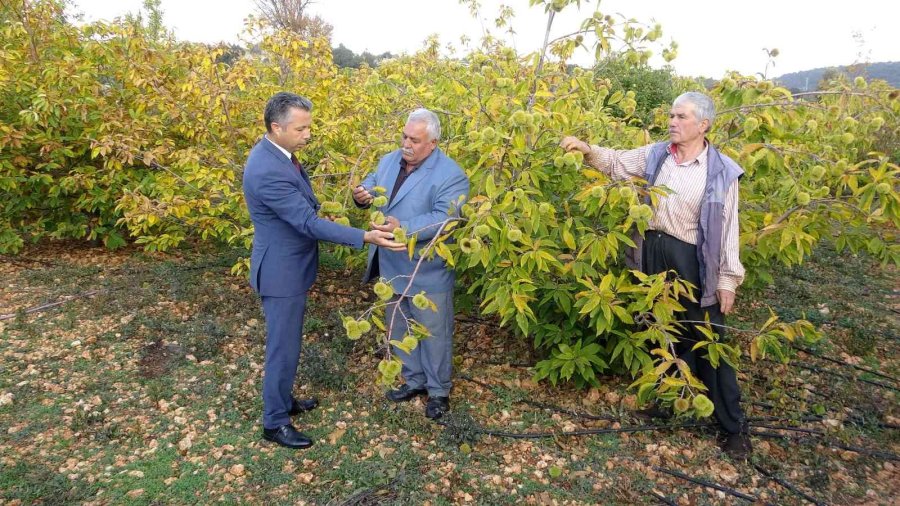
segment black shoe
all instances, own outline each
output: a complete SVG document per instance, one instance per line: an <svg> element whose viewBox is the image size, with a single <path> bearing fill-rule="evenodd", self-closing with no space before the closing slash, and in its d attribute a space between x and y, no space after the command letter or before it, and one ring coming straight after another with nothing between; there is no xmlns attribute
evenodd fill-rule
<svg viewBox="0 0 900 506"><path fill-rule="evenodd" d="M291 424L287 424L275 429L264 429L263 434L263 438L276 443L282 446L295 449L304 449L312 446L313 442L309 437L298 431Z"/></svg>
<svg viewBox="0 0 900 506"><path fill-rule="evenodd" d="M746 461L752 452L752 446L750 438L748 434L742 431L741 433L729 434L725 437L725 441L722 445L722 450L732 459L736 461Z"/></svg>
<svg viewBox="0 0 900 506"><path fill-rule="evenodd" d="M398 389L386 391L386 398L394 402L403 402L408 401L420 395L425 395L428 391L424 388L411 389L407 384L403 384Z"/></svg>
<svg viewBox="0 0 900 506"><path fill-rule="evenodd" d="M310 411L314 409L318 406L318 401L315 397L307 399L293 399L292 407L289 412L289 416L295 416L300 414L306 412Z"/></svg>
<svg viewBox="0 0 900 506"><path fill-rule="evenodd" d="M429 397L429 398L426 404L425 412L425 416L430 419L435 420L441 418L442 416L450 411L449 398L447 397Z"/></svg>
<svg viewBox="0 0 900 506"><path fill-rule="evenodd" d="M672 413L670 410L661 408L658 404L655 403L646 408L638 410L633 413L636 418L645 421L651 421L655 419L662 420L666 420L672 418Z"/></svg>

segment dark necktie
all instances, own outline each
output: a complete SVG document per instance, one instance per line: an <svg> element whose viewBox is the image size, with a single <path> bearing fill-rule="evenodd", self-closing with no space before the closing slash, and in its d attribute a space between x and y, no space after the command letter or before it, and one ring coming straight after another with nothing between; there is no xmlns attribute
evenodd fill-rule
<svg viewBox="0 0 900 506"><path fill-rule="evenodd" d="M296 157L292 154L291 153L291 158L290 158L292 163L297 169L299 171L302 173L304 172L302 166Z"/></svg>
<svg viewBox="0 0 900 506"><path fill-rule="evenodd" d="M299 172L301 176L304 181L311 186L310 181L305 171L300 163L296 157L292 153L291 158L291 162Z"/></svg>

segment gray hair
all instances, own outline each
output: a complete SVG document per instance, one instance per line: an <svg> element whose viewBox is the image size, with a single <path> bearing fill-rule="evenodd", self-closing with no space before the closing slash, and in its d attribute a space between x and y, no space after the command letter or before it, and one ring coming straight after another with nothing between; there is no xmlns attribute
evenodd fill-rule
<svg viewBox="0 0 900 506"><path fill-rule="evenodd" d="M426 126L426 131L429 135L431 140L440 140L441 130L440 121L437 115L433 112L424 108L418 108L410 113L407 120L407 123L416 122L423 122Z"/></svg>
<svg viewBox="0 0 900 506"><path fill-rule="evenodd" d="M673 103L673 107L679 106L686 102L690 103L694 105L694 113L698 122L702 122L705 119L709 121L709 125L704 133L708 133L711 128L716 115L715 106L711 98L705 94L698 92L685 92L677 97Z"/></svg>
<svg viewBox="0 0 900 506"><path fill-rule="evenodd" d="M313 110L313 104L309 99L290 92L279 92L270 98L266 105L264 113L264 119L267 132L272 133L271 127L272 123L277 123L281 124L285 122L292 108L297 108L309 112Z"/></svg>

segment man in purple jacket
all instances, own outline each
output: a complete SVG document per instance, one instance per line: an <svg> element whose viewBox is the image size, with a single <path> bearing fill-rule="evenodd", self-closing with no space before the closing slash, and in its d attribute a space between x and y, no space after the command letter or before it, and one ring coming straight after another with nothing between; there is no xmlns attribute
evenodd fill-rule
<svg viewBox="0 0 900 506"><path fill-rule="evenodd" d="M724 315L732 312L737 288L743 280L744 269L739 259L738 184L743 171L734 161L717 150L706 138L715 117L715 108L711 99L703 93L687 92L675 99L670 111L669 140L631 150L616 150L590 145L574 137L566 137L561 142L562 149L585 153L585 162L619 180L637 177L646 180L650 186L666 186L670 193L660 197L644 237L637 233L632 235L637 247L627 253L626 262L629 267L650 274L672 271L698 288L697 301L682 297L679 301L686 310L678 315L679 320L704 322L707 318L721 338L724 338ZM723 434L723 450L736 459L746 458L752 450L747 423L740 405L741 396L734 369L723 360L715 367L693 347L696 342L708 340L694 324L686 324L675 346L678 358L685 361L708 389L707 394L714 406L714 415ZM643 418L664 417L669 414L654 407L637 412Z"/></svg>

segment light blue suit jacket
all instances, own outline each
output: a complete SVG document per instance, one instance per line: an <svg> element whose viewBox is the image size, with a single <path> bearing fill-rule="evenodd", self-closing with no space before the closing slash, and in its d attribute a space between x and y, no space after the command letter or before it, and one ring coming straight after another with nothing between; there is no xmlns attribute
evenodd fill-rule
<svg viewBox="0 0 900 506"><path fill-rule="evenodd" d="M317 212L320 206L306 174L298 170L289 159L268 140L263 137L251 151L243 174L243 187L246 203L255 229L251 258L250 281L252 287L260 296L286 297L304 294L316 280L318 261L318 241L322 240L362 249L364 232L358 229L343 226L318 217Z"/></svg>
<svg viewBox="0 0 900 506"><path fill-rule="evenodd" d="M390 202L380 209L385 216L395 216L409 236L417 235L416 253L411 261L407 252L396 252L370 245L367 268L364 281L373 279L373 259L377 250L379 276L393 281L394 290L399 293L405 289L420 257L419 252L437 232L441 223L451 216L457 215L461 197L468 198L469 180L462 169L439 149L435 149L429 157L407 179ZM455 275L446 265L444 260L435 255L433 259L424 261L415 277L410 293L417 293L423 290L428 293L440 293L453 290ZM390 197L400 169L401 151L397 150L388 154L381 159L375 172L367 177L361 184L370 191L375 185L386 188L386 196Z"/></svg>

